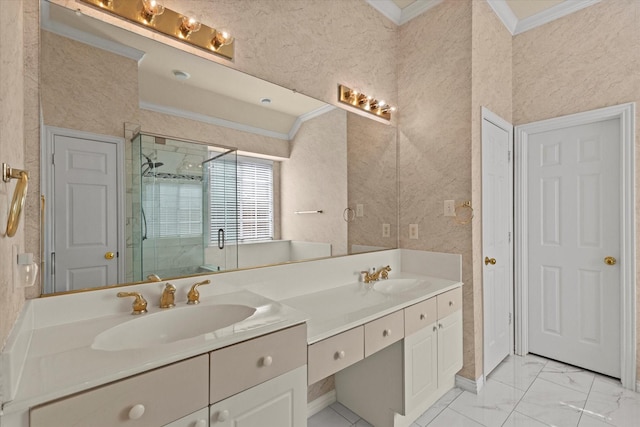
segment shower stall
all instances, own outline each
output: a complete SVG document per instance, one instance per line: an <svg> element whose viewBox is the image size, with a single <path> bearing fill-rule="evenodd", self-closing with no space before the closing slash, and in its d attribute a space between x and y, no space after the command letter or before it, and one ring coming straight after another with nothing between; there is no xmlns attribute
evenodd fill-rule
<svg viewBox="0 0 640 427"><path fill-rule="evenodd" d="M143 280L152 273L165 278L237 268L237 225L236 150L216 150L204 144L149 134L139 133L132 139L129 181L130 194L130 216L127 220L128 235L127 248L127 277L132 281Z"/></svg>

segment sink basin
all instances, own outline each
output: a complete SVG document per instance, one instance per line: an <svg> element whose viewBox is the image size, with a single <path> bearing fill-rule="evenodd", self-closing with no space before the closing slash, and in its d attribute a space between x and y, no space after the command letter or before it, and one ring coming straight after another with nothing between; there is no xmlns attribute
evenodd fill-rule
<svg viewBox="0 0 640 427"><path fill-rule="evenodd" d="M218 305L204 305L176 308L161 312L150 314L124 322L105 331L96 336L91 347L96 350L115 351L147 348L175 342L217 331L246 319L253 315L257 309L245 305L222 304Z"/></svg>
<svg viewBox="0 0 640 427"><path fill-rule="evenodd" d="M415 279L388 279L386 280L381 280L377 282L373 285L373 289L379 292L386 294L396 294L406 292L414 289L419 286L421 282Z"/></svg>

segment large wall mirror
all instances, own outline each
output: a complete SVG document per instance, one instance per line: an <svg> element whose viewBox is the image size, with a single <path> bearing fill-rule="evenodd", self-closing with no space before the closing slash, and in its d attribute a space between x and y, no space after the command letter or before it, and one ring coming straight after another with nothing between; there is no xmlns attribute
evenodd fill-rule
<svg viewBox="0 0 640 427"><path fill-rule="evenodd" d="M147 280L152 273L162 279L397 247L396 129L219 64L43 0L41 7L40 87L42 119L41 180L45 206L43 293L53 293Z"/></svg>

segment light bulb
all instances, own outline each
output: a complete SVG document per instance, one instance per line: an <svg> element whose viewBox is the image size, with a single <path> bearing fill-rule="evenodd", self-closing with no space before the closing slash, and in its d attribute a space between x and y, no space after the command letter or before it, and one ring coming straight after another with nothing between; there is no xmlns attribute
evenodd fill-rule
<svg viewBox="0 0 640 427"><path fill-rule="evenodd" d="M214 36L211 41L212 48L216 51L222 47L231 44L235 39L226 31L222 31L214 30Z"/></svg>
<svg viewBox="0 0 640 427"><path fill-rule="evenodd" d="M165 9L163 5L158 4L156 0L142 0L143 7L141 13L143 20L148 24L152 24L156 16L162 15Z"/></svg>
<svg viewBox="0 0 640 427"><path fill-rule="evenodd" d="M181 24L179 28L180 34L182 38L188 38L193 32L197 32L200 29L201 25L196 19L184 16L182 19Z"/></svg>

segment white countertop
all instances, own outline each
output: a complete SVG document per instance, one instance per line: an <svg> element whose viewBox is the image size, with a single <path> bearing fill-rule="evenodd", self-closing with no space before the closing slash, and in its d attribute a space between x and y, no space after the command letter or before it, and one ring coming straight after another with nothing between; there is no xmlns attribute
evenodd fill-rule
<svg viewBox="0 0 640 427"><path fill-rule="evenodd" d="M34 330L16 398L3 406L2 410L6 413L25 410L36 405L146 371L268 333L302 323L306 320L306 315L296 310L251 292L245 290L202 299L198 309L209 306L213 311L218 304L239 304L259 308L252 316L245 320L212 333L143 349L108 351L91 349L95 336L109 328L137 318L129 314L120 314L38 329ZM181 305L168 310L190 310L191 306Z"/></svg>
<svg viewBox="0 0 640 427"><path fill-rule="evenodd" d="M462 285L459 281L450 280L409 273L400 273L392 276L389 280L400 279L415 279L419 282L416 287L408 291L390 294L379 292L375 290L376 283L384 284L384 280L368 284L362 283L355 283L283 300L282 303L307 314L307 340L309 345L321 340L422 301Z"/></svg>

